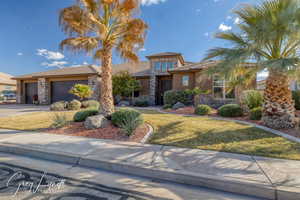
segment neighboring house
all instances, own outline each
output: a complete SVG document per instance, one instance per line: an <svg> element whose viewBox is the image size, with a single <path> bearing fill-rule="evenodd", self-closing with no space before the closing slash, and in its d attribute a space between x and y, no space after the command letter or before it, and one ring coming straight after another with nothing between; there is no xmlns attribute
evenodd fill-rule
<svg viewBox="0 0 300 200"><path fill-rule="evenodd" d="M5 73L0 72L0 94L2 94L4 92L12 92L12 93L16 91L16 81L11 79L13 78L11 77L14 77L10 75Z"/></svg>
<svg viewBox="0 0 300 200"><path fill-rule="evenodd" d="M113 65L113 74L126 70L130 72L136 79L140 81L142 88L136 96L149 96L151 105L159 105L163 104L163 94L169 90L180 90L191 89L198 87L203 90L207 90L212 92L204 98L201 98L199 103L204 103L211 104L229 102L234 101L235 95L235 90L228 92L227 87L227 82L218 76L209 76L202 71L209 67L213 67L216 63L216 61L201 62L199 63L186 62L180 53L166 52L147 56L148 62L141 62L137 64L126 63L124 64ZM32 103L32 99L34 95L38 95L41 104L47 104L62 100L70 100L74 98L68 91L75 83L82 83L90 85L95 92L93 98L98 100L100 91L97 79L101 80L101 73L100 68L93 66L84 66L80 67L72 67L60 69L20 76L14 78L17 82L17 103Z"/></svg>

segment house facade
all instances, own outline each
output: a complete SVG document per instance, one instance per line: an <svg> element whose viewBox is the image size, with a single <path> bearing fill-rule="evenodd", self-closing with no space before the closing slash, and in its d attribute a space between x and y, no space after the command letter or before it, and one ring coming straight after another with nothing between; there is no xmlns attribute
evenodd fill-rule
<svg viewBox="0 0 300 200"><path fill-rule="evenodd" d="M192 89L196 87L210 92L199 99L197 103L214 104L222 104L235 101L235 90L228 92L227 84L225 80L218 76L209 76L205 73L205 69L216 65L215 61L202 62L198 63L186 62L180 53L166 52L147 56L148 61L135 64L128 63L113 65L113 73L115 74L121 71L129 71L132 76L139 80L142 87L137 96L148 96L151 105L163 105L163 94L169 90L181 90ZM84 66L80 67L72 67L29 74L13 78L17 81L17 103L32 103L34 96L38 96L40 104L49 104L58 101L76 98L68 92L72 86L78 83L86 84L90 85L94 92L92 99L98 99L100 94L101 74L100 68L95 66Z"/></svg>
<svg viewBox="0 0 300 200"><path fill-rule="evenodd" d="M10 75L5 73L0 72L0 94L5 91L10 92L15 92L16 90L16 81L11 79L13 78L11 77L14 77Z"/></svg>

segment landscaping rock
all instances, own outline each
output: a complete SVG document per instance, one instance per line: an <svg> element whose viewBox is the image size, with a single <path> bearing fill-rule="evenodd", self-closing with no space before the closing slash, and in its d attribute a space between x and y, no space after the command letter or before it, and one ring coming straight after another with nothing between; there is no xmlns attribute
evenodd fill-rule
<svg viewBox="0 0 300 200"><path fill-rule="evenodd" d="M123 107L125 107L130 106L130 102L128 101L120 101L118 104L118 106Z"/></svg>
<svg viewBox="0 0 300 200"><path fill-rule="evenodd" d="M178 102L174 105L173 105L172 109L176 110L182 108L186 107L185 106L183 103L179 102Z"/></svg>
<svg viewBox="0 0 300 200"><path fill-rule="evenodd" d="M105 118L104 115L98 115L94 116L88 117L84 123L84 125L86 129L90 129L91 131L91 129L106 128L110 123L110 121Z"/></svg>

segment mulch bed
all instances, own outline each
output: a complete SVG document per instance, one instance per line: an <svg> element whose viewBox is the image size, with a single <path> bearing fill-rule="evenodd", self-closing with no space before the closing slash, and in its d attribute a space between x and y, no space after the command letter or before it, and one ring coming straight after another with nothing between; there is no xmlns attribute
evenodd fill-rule
<svg viewBox="0 0 300 200"><path fill-rule="evenodd" d="M181 108L177 110L168 109L163 111L165 111L170 113L188 115L193 115L195 110L196 109L192 106L188 106L190 107ZM287 134L295 137L300 138L300 128L299 130L295 129L280 129L278 130ZM250 121L249 116L245 116L241 117L229 118L232 119L237 120L244 121L257 124L263 126L263 125L262 121L258 120L251 120ZM217 110L213 110L211 114L210 114L207 116L214 117L222 117L217 114ZM300 116L300 111L296 111L296 114L299 118Z"/></svg>
<svg viewBox="0 0 300 200"><path fill-rule="evenodd" d="M135 130L133 134L129 137L119 128L116 127L112 125L110 125L106 128L97 129L93 130L86 130L82 122L72 122L67 126L62 128L56 129L51 129L43 130L48 133L65 135L74 136L78 136L91 138L102 139L106 139L122 141L135 142L140 142L145 136L148 132L149 131L149 127L145 124L142 125Z"/></svg>

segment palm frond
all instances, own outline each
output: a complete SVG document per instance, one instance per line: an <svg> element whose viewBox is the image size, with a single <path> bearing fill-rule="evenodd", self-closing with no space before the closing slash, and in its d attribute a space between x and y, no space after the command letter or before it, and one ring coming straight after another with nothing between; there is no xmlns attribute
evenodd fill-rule
<svg viewBox="0 0 300 200"><path fill-rule="evenodd" d="M74 52L86 52L90 53L91 52L99 46L97 37L79 37L75 38L69 38L64 40L60 43L60 47L62 50L66 49L70 50Z"/></svg>

